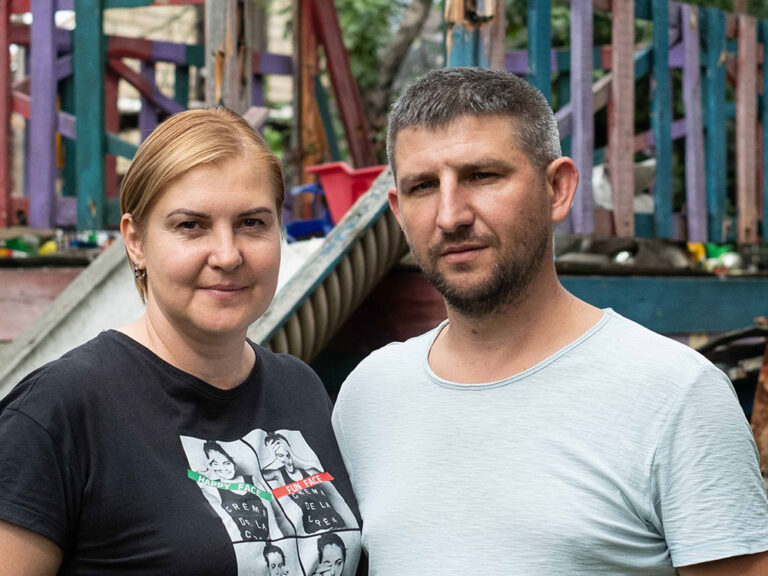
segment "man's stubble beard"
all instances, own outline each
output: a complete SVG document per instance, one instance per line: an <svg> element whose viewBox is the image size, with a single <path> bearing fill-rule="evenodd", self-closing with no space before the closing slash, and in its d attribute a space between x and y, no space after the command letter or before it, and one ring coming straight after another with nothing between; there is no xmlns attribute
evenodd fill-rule
<svg viewBox="0 0 768 576"><path fill-rule="evenodd" d="M442 249L442 243L429 250L425 259L421 258L411 245L411 252L430 283L437 289L451 308L466 317L478 320L488 317L512 304L523 296L539 272L550 245L550 232L546 226L533 226L525 236L525 240L515 239L514 244L502 247L498 237L472 235L471 230L461 231L444 237L444 241L456 242L479 239L498 255L489 278L477 286L464 288L458 283L451 283L442 272L438 271L438 263Z"/></svg>

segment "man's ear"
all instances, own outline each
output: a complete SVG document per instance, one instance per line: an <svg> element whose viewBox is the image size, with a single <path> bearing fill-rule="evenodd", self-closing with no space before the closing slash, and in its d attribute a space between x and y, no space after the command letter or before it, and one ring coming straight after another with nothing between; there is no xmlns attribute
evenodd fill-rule
<svg viewBox="0 0 768 576"><path fill-rule="evenodd" d="M390 208L399 224L402 230L403 224L400 212L399 205L399 201L397 193L397 189L393 187L389 189L387 196Z"/></svg>
<svg viewBox="0 0 768 576"><path fill-rule="evenodd" d="M126 251L133 266L144 267L144 261L142 235L140 228L128 213L122 215L120 226L120 230L126 246Z"/></svg>
<svg viewBox="0 0 768 576"><path fill-rule="evenodd" d="M546 172L547 187L550 199L551 209L551 220L556 223L564 220L570 210L578 184L579 178L578 170L573 160L567 157L561 157L554 161L547 167Z"/></svg>

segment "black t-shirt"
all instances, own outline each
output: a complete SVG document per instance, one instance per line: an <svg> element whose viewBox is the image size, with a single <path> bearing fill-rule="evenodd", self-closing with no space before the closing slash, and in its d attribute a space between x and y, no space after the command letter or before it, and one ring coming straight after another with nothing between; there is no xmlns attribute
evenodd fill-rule
<svg viewBox="0 0 768 576"><path fill-rule="evenodd" d="M265 557L283 561L282 575L313 574L319 560L318 545L345 546L345 575L353 575L360 550L359 514L330 423L331 404L319 379L306 365L291 356L274 354L256 345L256 364L246 381L232 390L220 390L172 366L121 332L108 331L29 375L0 403L0 518L42 534L65 551L60 575L208 575L267 574ZM290 495L321 486L329 498L324 502L341 521L335 527L310 534L304 529L306 513ZM287 485L278 471L287 465L312 475Z"/></svg>

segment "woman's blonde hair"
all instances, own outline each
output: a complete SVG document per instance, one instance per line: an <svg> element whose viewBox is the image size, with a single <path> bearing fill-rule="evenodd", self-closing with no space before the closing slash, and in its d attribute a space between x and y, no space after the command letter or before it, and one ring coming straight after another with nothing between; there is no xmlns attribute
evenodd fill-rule
<svg viewBox="0 0 768 576"><path fill-rule="evenodd" d="M188 110L172 116L159 125L140 146L129 169L122 180L120 198L121 212L129 215L134 224L141 230L145 219L154 200L175 180L197 167L220 163L237 158L242 158L257 166L263 166L270 185L275 195L275 208L280 219L284 198L284 182L281 162L258 132L251 127L241 116L223 107L216 108ZM146 274L134 280L142 301L146 300L147 280Z"/></svg>

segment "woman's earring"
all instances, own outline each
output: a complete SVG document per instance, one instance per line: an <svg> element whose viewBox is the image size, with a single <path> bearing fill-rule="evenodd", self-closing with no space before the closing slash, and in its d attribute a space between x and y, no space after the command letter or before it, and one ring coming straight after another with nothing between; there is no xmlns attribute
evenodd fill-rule
<svg viewBox="0 0 768 576"><path fill-rule="evenodd" d="M136 279L141 279L145 278L146 274L146 270L145 269L140 267L139 265L135 264L133 268L133 274Z"/></svg>

